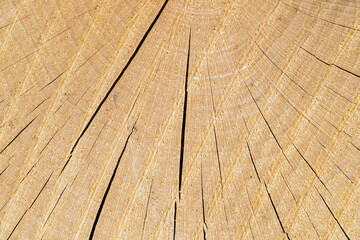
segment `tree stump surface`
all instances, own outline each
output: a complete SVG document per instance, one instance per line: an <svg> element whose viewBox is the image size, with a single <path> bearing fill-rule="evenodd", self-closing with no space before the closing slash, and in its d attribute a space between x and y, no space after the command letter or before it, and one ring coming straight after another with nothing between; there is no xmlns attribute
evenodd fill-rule
<svg viewBox="0 0 360 240"><path fill-rule="evenodd" d="M0 8L0 239L360 239L360 0L221 0L217 1L133 0L40 1L1 0Z"/></svg>

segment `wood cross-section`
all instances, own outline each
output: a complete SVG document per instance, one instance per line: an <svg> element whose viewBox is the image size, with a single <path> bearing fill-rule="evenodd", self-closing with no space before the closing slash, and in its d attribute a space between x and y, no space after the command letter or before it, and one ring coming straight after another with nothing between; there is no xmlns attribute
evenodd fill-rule
<svg viewBox="0 0 360 240"><path fill-rule="evenodd" d="M0 239L294 239L360 239L360 0L220 0L216 1L196 0L92 0L40 1L0 0Z"/></svg>

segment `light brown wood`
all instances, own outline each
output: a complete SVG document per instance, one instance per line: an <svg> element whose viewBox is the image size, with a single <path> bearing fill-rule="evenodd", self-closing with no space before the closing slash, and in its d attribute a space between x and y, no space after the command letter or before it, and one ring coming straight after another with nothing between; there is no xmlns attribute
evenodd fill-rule
<svg viewBox="0 0 360 240"><path fill-rule="evenodd" d="M221 0L217 1L133 0L38 1L0 0L0 239L273 239L360 239L360 108L360 1L356 0Z"/></svg>

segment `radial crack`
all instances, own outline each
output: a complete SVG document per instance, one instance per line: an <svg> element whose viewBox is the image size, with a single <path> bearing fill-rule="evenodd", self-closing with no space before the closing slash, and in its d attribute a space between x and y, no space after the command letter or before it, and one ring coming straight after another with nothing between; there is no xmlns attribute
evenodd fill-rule
<svg viewBox="0 0 360 240"><path fill-rule="evenodd" d="M273 209L275 213L281 228L284 234L285 233L287 237L287 239L291 239L290 238L288 234L285 230L282 223L278 213L272 199L267 187L266 183L264 183L265 185L266 190L272 205Z"/></svg>
<svg viewBox="0 0 360 240"><path fill-rule="evenodd" d="M285 184L292 196L295 202L297 203L297 201L293 193L287 183L287 182L284 177L282 173L281 172L280 170L280 174Z"/></svg>
<svg viewBox="0 0 360 240"><path fill-rule="evenodd" d="M307 216L309 220L317 235L319 239L321 239L319 233L318 233L316 228L315 227L315 226L312 221L306 210L304 208L305 213Z"/></svg>
<svg viewBox="0 0 360 240"><path fill-rule="evenodd" d="M54 137L57 133L59 129L57 129L53 135L42 149L39 154L40 156L42 153L50 143Z"/></svg>
<svg viewBox="0 0 360 240"><path fill-rule="evenodd" d="M228 219L226 206L225 206L223 186L223 181L221 168L220 159L218 148L218 142L216 132L215 124L214 123L213 127L215 142L217 156L217 160L219 172L221 188L221 194L222 202L224 210L226 220L227 224L228 231L230 232L229 229L229 224Z"/></svg>
<svg viewBox="0 0 360 240"><path fill-rule="evenodd" d="M37 109L46 101L50 98L50 96L46 98L42 101L33 109L26 115L28 115Z"/></svg>
<svg viewBox="0 0 360 240"><path fill-rule="evenodd" d="M98 222L103 208L107 197L110 190L111 186L116 174L120 163L127 146L127 145L132 134L135 126L135 123L131 131L126 140L125 144L114 169L106 190L104 194L95 218L92 228L89 238L89 239L93 239L96 228Z"/></svg>
<svg viewBox="0 0 360 240"><path fill-rule="evenodd" d="M145 214L143 223L142 232L143 232L142 235L142 240L144 237L145 231L145 227L148 211L150 201L151 193L152 193L153 179L152 179L149 192L147 202Z"/></svg>
<svg viewBox="0 0 360 240"><path fill-rule="evenodd" d="M255 40L254 42L256 44L259 49L263 54L274 66L280 70L282 74L283 74L289 79L296 85L301 89L307 94L313 97L315 97L308 92L301 86L295 81L286 73L276 64L273 61L262 49Z"/></svg>
<svg viewBox="0 0 360 240"><path fill-rule="evenodd" d="M62 72L56 77L40 89L40 91L41 91L46 88L46 87L50 85L54 82L66 72L69 68L66 69Z"/></svg>
<svg viewBox="0 0 360 240"><path fill-rule="evenodd" d="M62 170L60 174L61 174L70 160L74 151L80 140L89 127L103 105L112 92L116 85L124 74L135 57L149 34L163 11L169 0L165 0L161 8L153 21L145 33L137 46L135 50L124 67L103 98L87 123L77 139L74 144L70 151L69 157Z"/></svg>
<svg viewBox="0 0 360 240"><path fill-rule="evenodd" d="M20 183L22 183L28 175L37 164L41 158L40 157L30 169L27 173L23 178Z"/></svg>
<svg viewBox="0 0 360 240"><path fill-rule="evenodd" d="M176 226L177 210L177 204L176 200L174 206L174 210L173 225L174 226L173 233L173 240L177 239L176 238Z"/></svg>
<svg viewBox="0 0 360 240"><path fill-rule="evenodd" d="M36 201L44 189L48 183L53 173L51 173L47 180L39 192L36 197L31 204L28 209L30 209Z"/></svg>
<svg viewBox="0 0 360 240"><path fill-rule="evenodd" d="M261 182L261 180L255 164L253 158L250 148L250 147L247 141L246 140L247 146L249 153L253 166L258 178L259 182L260 184Z"/></svg>
<svg viewBox="0 0 360 240"><path fill-rule="evenodd" d="M9 240L12 235L18 226L21 221L25 215L27 213L28 209L26 209L22 216L17 223L11 232L7 239Z"/></svg>
<svg viewBox="0 0 360 240"><path fill-rule="evenodd" d="M63 194L67 187L67 184L59 196L53 208L47 218L43 226L45 226L47 222L51 216L53 212L60 200Z"/></svg>
<svg viewBox="0 0 360 240"><path fill-rule="evenodd" d="M179 173L178 175L179 177L178 192L179 202L181 199L182 175L183 171L184 151L185 140L186 124L187 98L188 100L188 85L189 65L190 56L191 44L191 27L189 33L188 48L187 61L186 66L186 70L184 88L184 92L185 92L184 96L183 113L182 122L181 137L180 154L179 169ZM176 237L176 220L177 214L176 216L177 208L177 202L175 199L174 220L173 222L174 226L173 239L177 238Z"/></svg>
<svg viewBox="0 0 360 240"><path fill-rule="evenodd" d="M281 151L283 155L293 170L295 169L293 167L286 155L282 147L276 137L269 124L261 110L252 94L252 93L249 88L247 84L245 83L246 86L256 106L262 117L271 133L273 137Z"/></svg>
<svg viewBox="0 0 360 240"><path fill-rule="evenodd" d="M9 163L0 173L0 176L5 172L10 165Z"/></svg>
<svg viewBox="0 0 360 240"><path fill-rule="evenodd" d="M329 211L334 219L337 223L341 230L344 234L347 239L351 239L349 237L336 217L325 200L321 194L316 187L316 190L320 196L323 202L326 206Z"/></svg>
<svg viewBox="0 0 360 240"><path fill-rule="evenodd" d="M190 57L191 43L191 28L189 34L188 51L187 58L186 71L184 89L185 94L184 95L183 114L182 122L181 137L180 157L179 176L179 184L178 188L179 200L181 199L182 176L183 171L184 151L185 140L186 124L187 105L188 95L188 84L189 64Z"/></svg>
<svg viewBox="0 0 360 240"><path fill-rule="evenodd" d="M203 174L202 161L201 163L201 188L202 204L202 208L203 222L204 226L203 227L203 236L204 240L206 240L206 233L207 225L206 221L205 206L204 196L203 183Z"/></svg>
<svg viewBox="0 0 360 240"><path fill-rule="evenodd" d="M301 157L306 163L315 175L317 178L326 189L329 193L331 193L325 184L321 179L314 169L305 158L293 142L291 142L294 147Z"/></svg>
<svg viewBox="0 0 360 240"><path fill-rule="evenodd" d="M318 60L328 66L333 66L352 75L358 78L360 78L360 75L357 74L352 72L337 65L333 63L329 63L321 59L314 54L310 52L306 49L301 46L300 48Z"/></svg>
<svg viewBox="0 0 360 240"><path fill-rule="evenodd" d="M14 138L0 151L0 155L1 154L17 139L17 137L19 137L23 131L25 131L26 128L32 123L33 123L33 122L37 117L37 116L27 124Z"/></svg>
<svg viewBox="0 0 360 240"><path fill-rule="evenodd" d="M22 216L17 223L11 232L7 239L11 239L10 238L15 231L18 226L27 212L31 208L42 192L46 186L50 179L52 175L52 172L49 177L37 195L33 201L30 205L25 211Z"/></svg>

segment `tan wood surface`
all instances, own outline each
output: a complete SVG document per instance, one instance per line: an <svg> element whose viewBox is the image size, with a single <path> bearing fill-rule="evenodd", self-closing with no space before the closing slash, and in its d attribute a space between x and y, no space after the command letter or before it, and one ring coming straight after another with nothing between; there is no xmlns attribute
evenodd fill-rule
<svg viewBox="0 0 360 240"><path fill-rule="evenodd" d="M360 0L131 0L0 0L0 239L275 239L360 239Z"/></svg>

